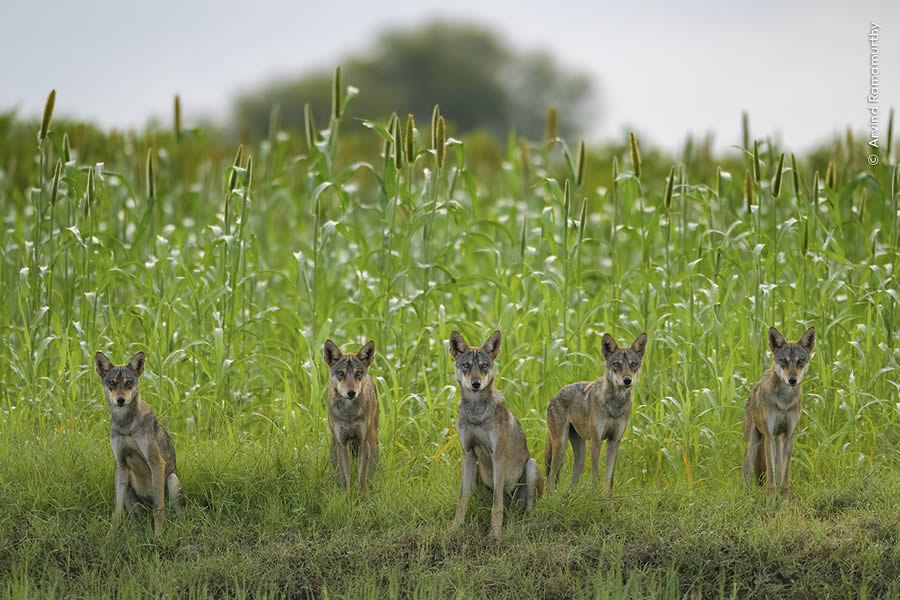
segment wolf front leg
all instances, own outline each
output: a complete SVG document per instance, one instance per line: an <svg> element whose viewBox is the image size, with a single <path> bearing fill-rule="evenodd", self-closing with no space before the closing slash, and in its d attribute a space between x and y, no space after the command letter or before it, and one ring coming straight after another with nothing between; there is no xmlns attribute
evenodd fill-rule
<svg viewBox="0 0 900 600"><path fill-rule="evenodd" d="M349 490L351 481L350 470L350 460L348 448L346 443L341 443L336 440L333 441L336 445L336 450L338 462L338 476L339 484L345 489Z"/></svg>
<svg viewBox="0 0 900 600"><path fill-rule="evenodd" d="M374 476L379 460L379 444L376 431L374 434L369 436L369 451L367 461L368 459L368 476L370 479Z"/></svg>
<svg viewBox="0 0 900 600"><path fill-rule="evenodd" d="M602 444L602 438L598 435L594 435L591 440L590 444L591 448L591 462L592 484L595 486L599 484L600 480L600 471L599 469Z"/></svg>
<svg viewBox="0 0 900 600"><path fill-rule="evenodd" d="M110 531L114 531L120 523L124 507L129 478L128 469L126 465L121 463L117 458L116 462L115 479L115 507L112 517Z"/></svg>
<svg viewBox="0 0 900 600"><path fill-rule="evenodd" d="M166 462L161 456L157 455L156 459L151 461L150 465L153 496L153 509L154 531L156 536L160 536L163 532L165 519L165 491L166 481L165 472Z"/></svg>
<svg viewBox="0 0 900 600"><path fill-rule="evenodd" d="M607 493L611 493L613 488L614 480L614 474L617 457L617 453L619 448L620 439L608 440L606 446L605 476L604 491Z"/></svg>
<svg viewBox="0 0 900 600"><path fill-rule="evenodd" d="M369 471L368 466L370 458L370 440L366 439L361 441L359 449L358 472L359 495L365 495L367 491L367 478Z"/></svg>
<svg viewBox="0 0 900 600"><path fill-rule="evenodd" d="M766 467L766 484L767 504L772 505L775 503L777 494L776 481L777 463L779 454L777 438L770 433L764 436Z"/></svg>
<svg viewBox="0 0 900 600"><path fill-rule="evenodd" d="M534 509L540 477L541 477L538 465L534 458L529 458L526 464L525 471L526 489L525 512L530 512Z"/></svg>
<svg viewBox="0 0 900 600"><path fill-rule="evenodd" d="M503 515L504 505L504 489L505 479L503 454L502 450L494 453L492 457L492 463L493 471L492 475L493 493L493 501L491 513L491 537L495 539L500 539L502 534Z"/></svg>
<svg viewBox="0 0 900 600"><path fill-rule="evenodd" d="M477 474L477 460L474 450L464 451L462 465L462 479L455 517L451 524L451 529L455 529L459 527L463 524L466 512L468 500L475 482Z"/></svg>
<svg viewBox="0 0 900 600"><path fill-rule="evenodd" d="M570 431L569 436L569 442L572 448L573 454L573 470L570 488L573 489L580 479L584 470L586 454L586 441L574 431Z"/></svg>
<svg viewBox="0 0 900 600"><path fill-rule="evenodd" d="M785 434L780 445L781 449L781 477L778 483L780 490L780 495L786 499L790 498L791 491L790 478L790 465L792 456L793 442L793 431Z"/></svg>

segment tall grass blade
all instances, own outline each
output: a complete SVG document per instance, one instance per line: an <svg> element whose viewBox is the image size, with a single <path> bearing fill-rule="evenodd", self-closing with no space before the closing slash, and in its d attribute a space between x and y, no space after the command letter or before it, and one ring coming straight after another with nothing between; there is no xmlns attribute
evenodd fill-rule
<svg viewBox="0 0 900 600"><path fill-rule="evenodd" d="M334 71L332 91L332 119L336 121L341 119L342 115L343 99L343 92L341 78L341 68L339 64Z"/></svg>
<svg viewBox="0 0 900 600"><path fill-rule="evenodd" d="M634 174L637 179L641 179L641 157L637 139L633 131L629 133L629 142L630 156Z"/></svg>
<svg viewBox="0 0 900 600"><path fill-rule="evenodd" d="M575 185L576 189L580 189L583 183L585 164L585 144L583 140L579 144L576 157L575 180Z"/></svg>
<svg viewBox="0 0 900 600"><path fill-rule="evenodd" d="M782 184L785 154L781 152L776 170L773 183L772 192L773 197L777 198L780 196Z"/></svg>
<svg viewBox="0 0 900 600"><path fill-rule="evenodd" d="M408 114L406 126L404 134L404 153L408 162L411 164L414 162L416 153L415 148L415 122L413 114Z"/></svg>
<svg viewBox="0 0 900 600"><path fill-rule="evenodd" d="M63 163L68 164L71 160L71 150L69 138L68 133L65 133L63 137Z"/></svg>
<svg viewBox="0 0 900 600"><path fill-rule="evenodd" d="M825 184L826 188L832 190L836 189L837 183L837 171L835 162L833 160L828 163L827 171L826 169Z"/></svg>
<svg viewBox="0 0 900 600"><path fill-rule="evenodd" d="M438 123L441 117L440 112L440 108L438 104L435 104L432 114L431 127L431 146L432 150L437 150L437 133Z"/></svg>
<svg viewBox="0 0 900 600"><path fill-rule="evenodd" d="M313 153L318 136L318 131L314 120L314 116L312 110L311 105L308 101L304 106L304 130L306 145L309 152Z"/></svg>
<svg viewBox="0 0 900 600"><path fill-rule="evenodd" d="M753 143L753 154L752 156L753 170L752 174L754 183L759 184L762 180L760 159L759 146L759 141L755 140Z"/></svg>
<svg viewBox="0 0 900 600"><path fill-rule="evenodd" d="M54 110L56 97L56 92L54 88L48 95L45 104L41 124L38 135L38 141L40 145L42 145L49 132Z"/></svg>
<svg viewBox="0 0 900 600"><path fill-rule="evenodd" d="M182 133L182 110L180 96L176 94L174 98L174 117L173 121L174 135L176 140L180 140Z"/></svg>
<svg viewBox="0 0 900 600"><path fill-rule="evenodd" d="M438 120L435 141L436 161L439 168L442 168L445 162L446 156L446 120L441 116Z"/></svg>
<svg viewBox="0 0 900 600"><path fill-rule="evenodd" d="M752 211L751 207L754 203L755 188L752 170L748 168L745 172L743 188L745 203L746 201L746 210L749 215Z"/></svg>
<svg viewBox="0 0 900 600"><path fill-rule="evenodd" d="M154 199L157 197L156 188L156 170L154 162L154 157L153 148L148 148L146 159L146 175L147 195L148 199Z"/></svg>
<svg viewBox="0 0 900 600"><path fill-rule="evenodd" d="M545 145L549 146L558 139L559 135L558 124L558 108L555 106L550 106L548 109L545 132Z"/></svg>

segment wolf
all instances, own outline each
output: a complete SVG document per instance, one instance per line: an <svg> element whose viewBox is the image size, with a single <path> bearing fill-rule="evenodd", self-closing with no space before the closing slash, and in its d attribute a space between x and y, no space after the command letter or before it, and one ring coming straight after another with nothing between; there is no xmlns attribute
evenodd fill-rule
<svg viewBox="0 0 900 600"><path fill-rule="evenodd" d="M543 490L543 479L534 458L530 456L521 424L505 405L503 395L495 386L494 363L500 351L501 332L496 330L480 348L469 347L462 335L454 330L449 339L449 351L455 362L455 372L460 391L458 419L458 435L463 453L461 489L451 530L463 525L470 493L477 480L493 492L490 536L495 539L500 539L503 519L504 499L514 500L525 512L530 512Z"/></svg>
<svg viewBox="0 0 900 600"><path fill-rule="evenodd" d="M184 508L184 499L177 471L175 450L169 434L157 421L150 406L141 399L138 381L145 368L145 354L139 351L126 365L116 366L101 352L97 352L94 359L95 369L102 382L104 394L110 408L111 422L111 444L115 462L115 507L112 518L112 530L119 525L124 507L133 515L144 505L152 508L155 535L159 536L163 533L165 518L165 500L177 508Z"/></svg>
<svg viewBox="0 0 900 600"><path fill-rule="evenodd" d="M605 375L595 381L574 383L561 388L551 401L547 410L548 437L545 458L549 490L555 486L564 460L567 442L572 446L574 463L571 486L579 481L584 468L587 439L591 444L592 470L594 484L598 483L601 445L606 440L605 489L607 493L612 492L618 448L631 413L632 391L640 373L648 339L646 333L640 334L628 348L619 348L614 338L606 332L601 340L601 352L606 361Z"/></svg>
<svg viewBox="0 0 900 600"><path fill-rule="evenodd" d="M750 487L752 475L760 485L765 481L768 504L773 504L779 492L783 498L790 498L790 484L789 477L794 435L801 413L801 382L808 369L809 361L815 345L816 329L810 326L796 342L788 342L775 327L770 327L768 334L768 344L773 356L772 364L752 390L746 404L743 427L746 446L742 469L745 486Z"/></svg>
<svg viewBox="0 0 900 600"><path fill-rule="evenodd" d="M343 354L330 338L324 344L324 359L330 370L329 384L328 419L331 440L330 457L339 486L349 490L351 484L350 453L358 454L358 484L360 495L367 492L369 478L374 476L379 456L378 432L379 406L376 388L368 372L375 356L375 343L371 339L355 354Z"/></svg>

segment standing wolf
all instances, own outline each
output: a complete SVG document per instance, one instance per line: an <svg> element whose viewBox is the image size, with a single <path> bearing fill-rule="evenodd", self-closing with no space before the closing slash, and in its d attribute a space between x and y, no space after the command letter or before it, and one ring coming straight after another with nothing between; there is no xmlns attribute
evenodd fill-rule
<svg viewBox="0 0 900 600"><path fill-rule="evenodd" d="M95 369L102 381L104 394L108 402L111 415L111 443L116 465L115 476L115 507L112 519L113 529L120 523L123 507L133 515L140 506L152 506L155 534L160 536L164 527L164 507L166 496L172 506L183 507L184 501L177 473L175 451L168 433L157 421L150 406L141 399L139 389L139 378L145 367L145 354L139 351L125 366L115 366L101 351L95 354Z"/></svg>
<svg viewBox="0 0 900 600"><path fill-rule="evenodd" d="M751 475L755 475L758 483L762 484L764 473L768 504L775 502L778 486L783 497L790 497L789 477L794 435L801 413L801 382L807 370L810 357L815 345L816 333L814 327L808 328L797 342L787 342L774 326L768 332L769 347L773 354L773 363L751 392L746 404L744 420L744 432L746 447L742 469L746 487L750 487Z"/></svg>
<svg viewBox="0 0 900 600"><path fill-rule="evenodd" d="M329 338L324 344L324 360L330 369L328 411L328 422L331 436L330 457L339 485L348 490L351 484L350 453L358 454L358 482L360 494L365 494L368 486L368 479L373 476L377 466L379 454L378 435L379 407L376 388L368 372L375 355L375 343L370 340L355 354L343 354Z"/></svg>
<svg viewBox="0 0 900 600"><path fill-rule="evenodd" d="M457 528L464 522L468 500L476 480L494 492L491 516L491 538L500 539L503 519L504 500L508 498L516 500L519 506L527 512L533 509L536 498L543 491L543 480L535 460L530 457L524 432L518 420L505 406L502 393L495 388L494 362L500 352L501 332L495 331L481 348L470 348L460 333L453 331L449 339L450 353L455 360L456 376L460 390L458 434L463 452L462 483L455 517L450 528Z"/></svg>
<svg viewBox="0 0 900 600"><path fill-rule="evenodd" d="M605 376L591 382L574 383L563 387L550 402L547 412L548 438L546 454L546 465L549 489L553 488L558 478L565 455L567 442L571 444L573 451L573 466L572 487L579 481L584 468L587 439L591 444L593 482L598 483L601 445L606 440L605 491L610 492L613 486L614 472L618 449L630 416L632 403L632 389L639 375L647 343L647 336L644 332L627 348L619 348L614 338L608 333L602 337L601 350L606 362Z"/></svg>

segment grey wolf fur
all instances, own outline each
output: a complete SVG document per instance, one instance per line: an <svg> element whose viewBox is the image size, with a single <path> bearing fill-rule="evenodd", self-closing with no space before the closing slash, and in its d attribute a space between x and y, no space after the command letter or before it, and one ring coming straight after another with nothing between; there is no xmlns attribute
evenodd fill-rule
<svg viewBox="0 0 900 600"><path fill-rule="evenodd" d="M330 459L339 485L346 489L350 487L351 476L349 455L351 451L359 457L358 474L359 493L366 494L369 479L375 474L379 456L378 431L379 407L376 388L367 371L375 357L375 343L370 340L355 354L343 354L329 338L324 344L324 360L330 369L328 411L328 420L331 438Z"/></svg>
<svg viewBox="0 0 900 600"><path fill-rule="evenodd" d="M170 504L180 508L185 504L177 474L175 450L169 434L157 421L150 406L141 399L139 388L139 378L145 367L145 354L139 351L125 366L115 366L101 351L95 354L95 369L102 381L104 394L109 405L111 418L111 444L115 461L115 507L112 519L113 529L120 523L123 507L127 507L130 514L134 515L140 506L152 506L155 534L159 535L163 532L165 517L164 509L166 496Z"/></svg>
<svg viewBox="0 0 900 600"><path fill-rule="evenodd" d="M456 513L451 529L459 528L464 521L469 497L476 480L494 492L491 516L491 537L498 539L501 535L505 497L515 500L522 509L529 513L543 489L543 480L535 460L530 457L524 432L518 420L505 406L502 393L495 388L494 362L500 352L501 332L495 331L481 348L470 348L460 333L453 331L449 340L451 356L455 359L456 375L460 390L458 422L458 435L463 453L462 480Z"/></svg>
<svg viewBox="0 0 900 600"><path fill-rule="evenodd" d="M814 327L808 328L797 342L787 342L774 326L768 332L769 347L773 354L773 363L750 393L746 405L744 420L745 452L742 470L746 487L750 486L751 474L755 475L758 483L762 484L765 477L768 504L774 503L780 487L780 494L786 498L790 496L790 484L789 477L794 435L801 413L801 382L808 368L810 356L815 346L816 333Z"/></svg>
<svg viewBox="0 0 900 600"><path fill-rule="evenodd" d="M548 439L546 454L546 468L548 475L548 486L551 490L557 481L565 456L567 442L571 445L573 452L573 472L571 486L575 485L581 477L584 468L587 440L591 442L592 471L594 484L599 481L600 454L602 442L606 440L605 491L611 493L618 449L631 413L633 388L639 375L647 343L647 336L644 332L626 349L619 348L614 338L608 333L603 336L601 350L606 362L605 376L591 382L580 382L565 386L552 398L547 411Z"/></svg>

